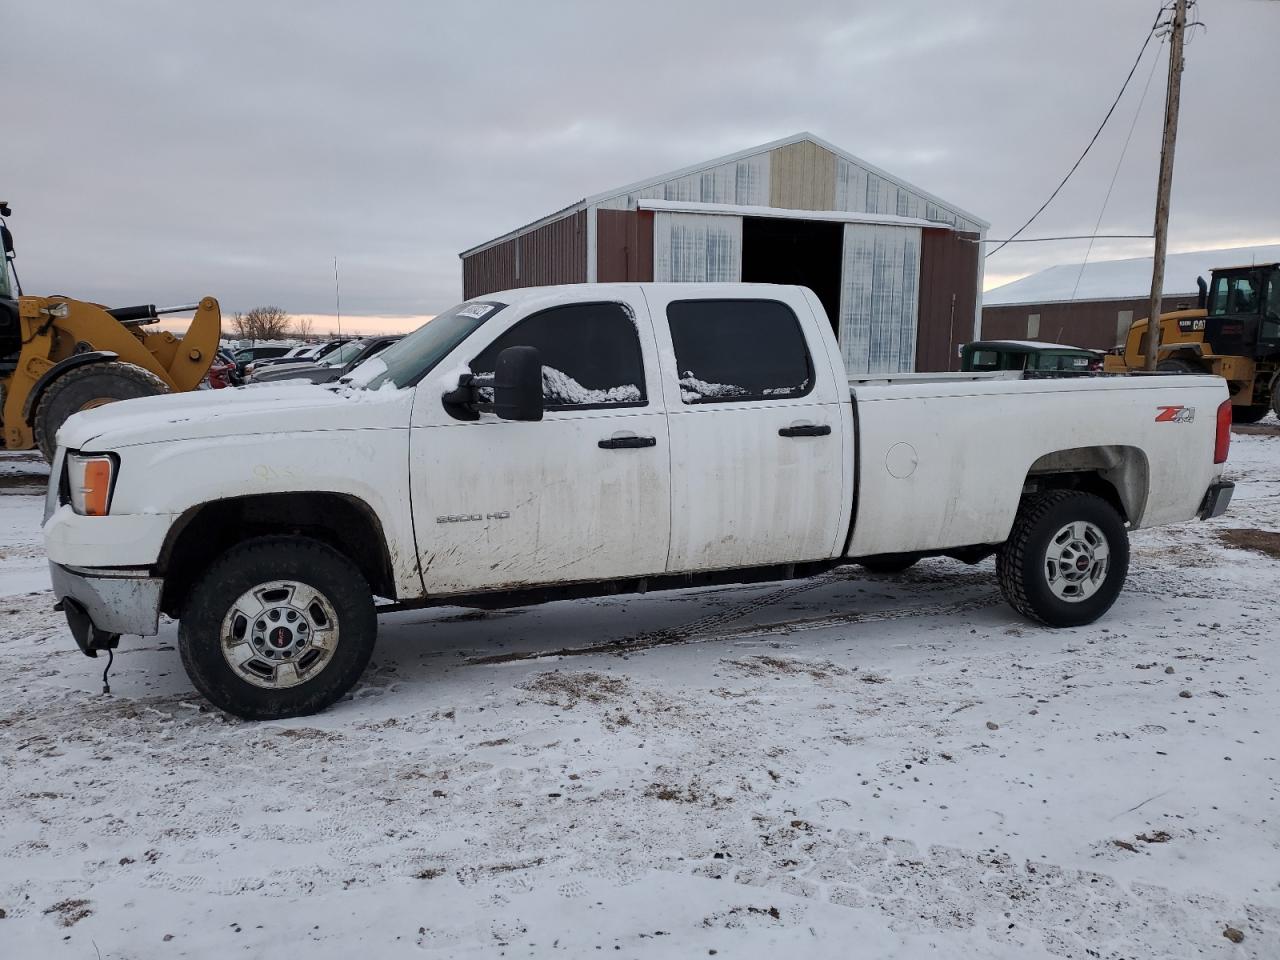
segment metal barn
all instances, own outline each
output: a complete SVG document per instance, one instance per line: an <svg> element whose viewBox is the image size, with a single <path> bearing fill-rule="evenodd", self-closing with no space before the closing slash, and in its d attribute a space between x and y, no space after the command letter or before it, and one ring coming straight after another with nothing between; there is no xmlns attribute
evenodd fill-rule
<svg viewBox="0 0 1280 960"><path fill-rule="evenodd" d="M957 364L957 346L980 335L981 240L988 223L806 132L594 196L461 253L465 298L515 287L582 282L655 281L736 281L804 284L814 290L832 319L850 375L953 369Z"/></svg>
<svg viewBox="0 0 1280 960"><path fill-rule="evenodd" d="M983 298L983 335L993 339L1020 339L1059 342L1105 351L1125 342L1132 321L1149 316L1152 257L1055 265L986 292ZM1280 261L1280 244L1258 246L1201 250L1168 255L1166 262L1163 312L1197 307L1197 276L1208 280L1214 268Z"/></svg>

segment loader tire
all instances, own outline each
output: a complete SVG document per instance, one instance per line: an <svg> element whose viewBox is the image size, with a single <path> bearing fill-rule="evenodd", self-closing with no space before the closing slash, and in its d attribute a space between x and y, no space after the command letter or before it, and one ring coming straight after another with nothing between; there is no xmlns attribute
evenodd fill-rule
<svg viewBox="0 0 1280 960"><path fill-rule="evenodd" d="M114 401L161 395L169 392L168 386L158 377L141 367L125 362L102 362L74 368L59 376L45 390L37 406L33 427L37 443L46 460L52 462L56 447L56 436L63 423L76 413Z"/></svg>
<svg viewBox="0 0 1280 960"><path fill-rule="evenodd" d="M1188 361L1174 358L1161 361L1157 364L1156 371L1164 372L1194 374L1206 372L1203 369Z"/></svg>
<svg viewBox="0 0 1280 960"><path fill-rule="evenodd" d="M366 669L376 641L377 625L371 588L356 565L332 546L303 536L265 536L246 541L225 551L198 578L181 609L178 645L185 670L196 689L218 708L246 720L280 719L311 714L330 706L350 690Z"/></svg>
<svg viewBox="0 0 1280 960"><path fill-rule="evenodd" d="M1094 622L1112 606L1127 576L1129 553L1128 533L1120 514L1110 503L1095 495L1073 490L1057 490L1028 496L1023 500L1007 541L997 550L996 569L1000 588L1007 602L1024 616L1052 627L1080 626Z"/></svg>
<svg viewBox="0 0 1280 960"><path fill-rule="evenodd" d="M1253 424L1261 420L1269 413L1271 408L1267 405L1232 405L1232 423Z"/></svg>

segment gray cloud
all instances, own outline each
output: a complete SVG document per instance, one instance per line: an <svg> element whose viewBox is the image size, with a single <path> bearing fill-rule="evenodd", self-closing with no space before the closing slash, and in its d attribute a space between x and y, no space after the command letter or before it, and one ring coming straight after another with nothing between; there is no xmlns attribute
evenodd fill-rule
<svg viewBox="0 0 1280 960"><path fill-rule="evenodd" d="M992 236L1008 235L1048 194L1092 132L1132 61L1157 5L1149 2L949 2L665 3L306 3L291 6L234 0L211 4L73 2L28 4L7 0L2 74L8 126L0 192L13 202L23 280L31 292L62 292L113 302L182 300L214 292L229 311L271 301L297 313L332 311L332 257L342 260L344 312L383 315L435 313L460 297L459 251L594 192L807 129L993 222ZM1279 129L1272 104L1280 88L1280 3L1204 0L1201 15L1210 28L1189 46L1170 240L1179 249L1280 238ZM1110 233L1150 231L1164 71L1160 63L1102 227ZM1031 233L1090 232L1148 71L1145 64L1095 153ZM987 263L991 275L1013 275L1082 257L1084 244L1012 245ZM1145 254L1149 245L1099 242L1094 257Z"/></svg>

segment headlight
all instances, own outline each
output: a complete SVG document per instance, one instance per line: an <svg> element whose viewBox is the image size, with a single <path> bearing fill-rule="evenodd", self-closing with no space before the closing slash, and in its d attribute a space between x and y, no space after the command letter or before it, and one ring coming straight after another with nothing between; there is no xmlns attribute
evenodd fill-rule
<svg viewBox="0 0 1280 960"><path fill-rule="evenodd" d="M75 513L88 516L104 516L108 514L116 466L116 458L109 454L87 455L68 453L67 458L68 490L72 507Z"/></svg>

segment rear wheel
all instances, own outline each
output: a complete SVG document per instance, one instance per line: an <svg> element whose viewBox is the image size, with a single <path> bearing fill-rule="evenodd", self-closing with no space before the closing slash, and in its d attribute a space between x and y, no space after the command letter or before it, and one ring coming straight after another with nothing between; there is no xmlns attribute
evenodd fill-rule
<svg viewBox="0 0 1280 960"><path fill-rule="evenodd" d="M66 420L76 413L116 401L165 394L170 390L163 380L141 367L130 363L105 361L74 368L62 374L47 387L38 404L33 426L37 443L46 460L52 461L56 448L56 434Z"/></svg>
<svg viewBox="0 0 1280 960"><path fill-rule="evenodd" d="M338 551L320 542L301 537L263 537L232 548L215 561L194 586L183 608L178 637L183 663L194 686L217 707L244 719L277 719L314 713L334 703L359 680L371 656L376 636L376 619L371 590L358 568Z"/></svg>
<svg viewBox="0 0 1280 960"><path fill-rule="evenodd" d="M1232 420L1236 423L1253 424L1264 418L1270 410L1270 406L1264 405L1232 405Z"/></svg>
<svg viewBox="0 0 1280 960"><path fill-rule="evenodd" d="M1117 510L1101 497L1077 491L1062 490L1033 495L1023 501L1008 540L997 553L997 573L1002 593L1009 604L1021 614L1054 627L1078 626L1094 622L1112 606L1122 587L1127 573L1129 550L1127 531Z"/></svg>

